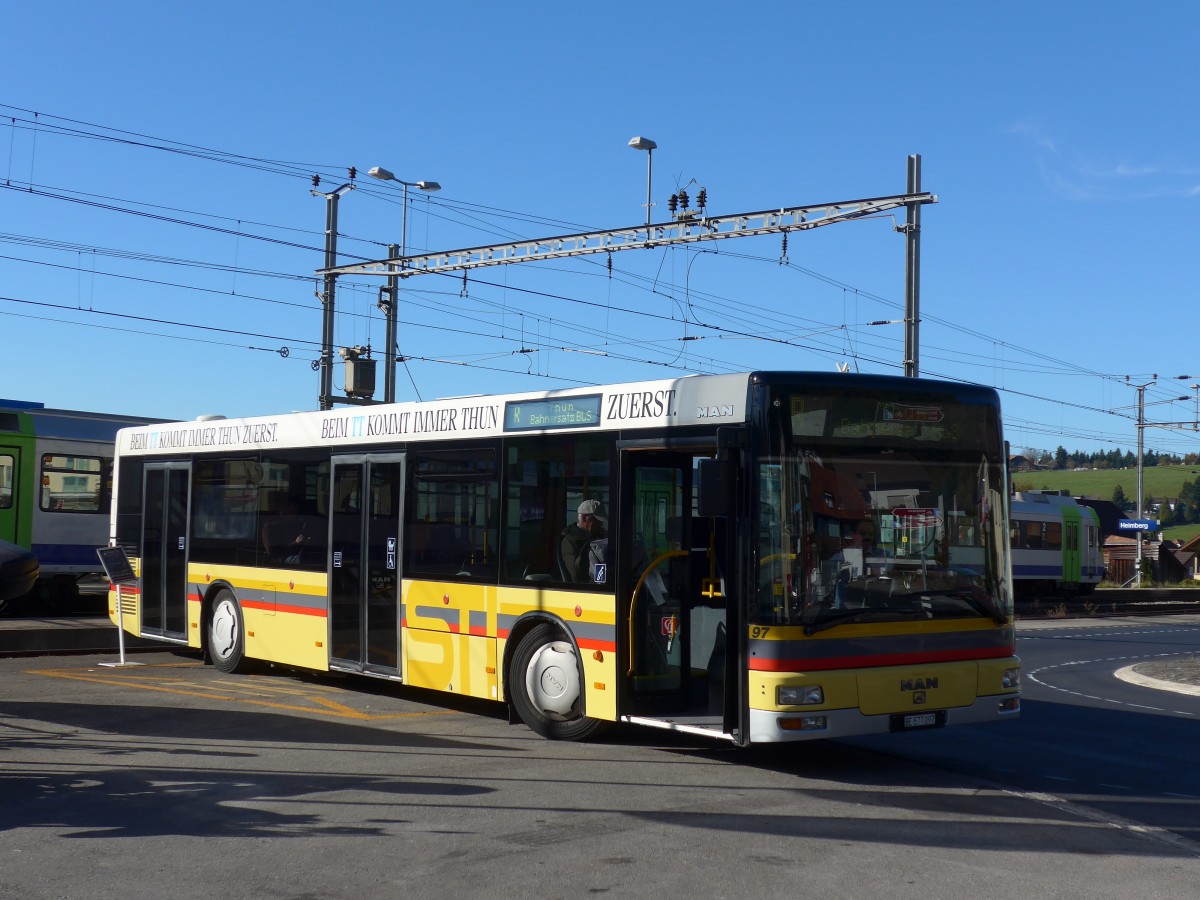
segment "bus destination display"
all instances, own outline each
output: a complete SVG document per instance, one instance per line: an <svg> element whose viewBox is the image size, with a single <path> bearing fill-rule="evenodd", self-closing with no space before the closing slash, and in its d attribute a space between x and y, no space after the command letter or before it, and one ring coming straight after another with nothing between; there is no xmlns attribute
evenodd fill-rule
<svg viewBox="0 0 1200 900"><path fill-rule="evenodd" d="M556 399L511 401L505 404L504 431L509 432L555 428L582 427L598 427L601 420L601 394Z"/></svg>

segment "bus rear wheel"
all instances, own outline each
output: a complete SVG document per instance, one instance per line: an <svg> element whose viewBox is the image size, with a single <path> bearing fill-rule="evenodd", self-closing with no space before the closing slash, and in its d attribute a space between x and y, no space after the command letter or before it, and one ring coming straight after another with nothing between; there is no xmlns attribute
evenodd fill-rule
<svg viewBox="0 0 1200 900"><path fill-rule="evenodd" d="M208 654L214 666L221 671L232 674L242 669L245 663L244 648L245 644L243 619L239 604L231 591L222 588L216 595L213 602L209 619L208 636Z"/></svg>
<svg viewBox="0 0 1200 900"><path fill-rule="evenodd" d="M513 658L509 681L512 703L522 721L533 731L546 738L564 740L583 740L596 734L607 723L582 715L582 671L575 649L556 627L547 622L536 626L521 639Z"/></svg>

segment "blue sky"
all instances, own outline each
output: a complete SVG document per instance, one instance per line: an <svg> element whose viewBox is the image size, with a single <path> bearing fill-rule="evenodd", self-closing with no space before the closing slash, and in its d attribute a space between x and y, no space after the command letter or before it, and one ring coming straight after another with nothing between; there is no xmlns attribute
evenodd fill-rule
<svg viewBox="0 0 1200 900"><path fill-rule="evenodd" d="M635 134L653 138L654 221L666 220L669 193L705 187L713 215L904 193L907 155L922 155L922 186L940 199L922 210L921 373L998 387L1013 448L1134 449L1136 385L1148 382L1146 421L1192 421L1197 381L1196 210L1200 200L1200 134L1196 125L1193 57L1200 7L1181 3L626 3L564 8L475 3L215 3L200 7L128 2L101 4L49 2L6 13L6 51L0 62L0 395L52 406L180 419L213 412L233 416L316 408L321 314L314 271L322 266L325 201L310 194L312 173L330 190L358 168L357 188L339 201L339 263L381 258L400 239L401 191L364 175L378 165L409 181L438 180L444 189L431 197L410 190L408 250L445 250L645 222L646 156L625 146ZM766 368L902 373L904 326L866 324L903 318L905 243L892 217L828 226L781 240L777 236L613 254L611 275L602 257L481 269L462 279L427 275L406 280L400 308L400 400ZM384 320L375 306L378 278L340 280L336 344L384 346ZM1146 446L1177 453L1200 451L1195 431L1147 428Z"/></svg>

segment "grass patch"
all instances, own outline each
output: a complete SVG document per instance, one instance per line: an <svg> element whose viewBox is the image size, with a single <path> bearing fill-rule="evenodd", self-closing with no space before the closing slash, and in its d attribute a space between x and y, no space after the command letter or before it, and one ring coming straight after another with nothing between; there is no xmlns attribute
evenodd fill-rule
<svg viewBox="0 0 1200 900"><path fill-rule="evenodd" d="M1084 496L1098 499L1111 500L1115 488L1119 485L1130 500L1137 501L1137 468L1123 469L1103 469L1080 471L1057 470L1013 473L1012 480L1017 490L1068 490L1072 496ZM1177 497L1184 481L1197 482L1200 478L1200 466L1194 465L1161 466L1143 467L1143 492L1152 497Z"/></svg>

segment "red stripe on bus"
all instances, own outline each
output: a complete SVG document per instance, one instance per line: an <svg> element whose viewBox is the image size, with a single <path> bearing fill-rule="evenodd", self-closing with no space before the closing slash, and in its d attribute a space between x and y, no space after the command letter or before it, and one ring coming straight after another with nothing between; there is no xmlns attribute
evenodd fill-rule
<svg viewBox="0 0 1200 900"><path fill-rule="evenodd" d="M873 668L882 666L922 664L1000 658L1005 658L1013 655L1013 648L982 648L975 650L951 650L931 652L871 655L817 659L799 659L775 660L754 658L750 659L749 668L753 671L784 672L802 672L857 668Z"/></svg>
<svg viewBox="0 0 1200 900"><path fill-rule="evenodd" d="M277 612L281 612L319 617L327 617L327 610L323 608L319 608L296 606L281 604L277 604L276 607Z"/></svg>
<svg viewBox="0 0 1200 900"><path fill-rule="evenodd" d="M615 653L616 649L616 644L612 641L603 641L591 639L577 638L577 644L580 649L597 650L606 651Z"/></svg>
<svg viewBox="0 0 1200 900"><path fill-rule="evenodd" d="M245 608L265 611L322 617L326 617L327 613L325 609L298 606L250 600L243 600L241 605Z"/></svg>

